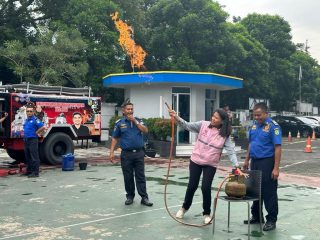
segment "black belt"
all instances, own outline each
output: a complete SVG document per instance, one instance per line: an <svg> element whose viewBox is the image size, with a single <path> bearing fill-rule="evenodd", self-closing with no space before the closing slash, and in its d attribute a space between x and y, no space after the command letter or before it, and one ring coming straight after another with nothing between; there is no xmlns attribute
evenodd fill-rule
<svg viewBox="0 0 320 240"><path fill-rule="evenodd" d="M267 159L274 158L274 156L271 156L271 157L257 158L251 157L252 160L258 160Z"/></svg>
<svg viewBox="0 0 320 240"><path fill-rule="evenodd" d="M138 152L142 150L143 150L143 148L139 148L137 149L122 149L122 151L129 152L135 152L133 153Z"/></svg>

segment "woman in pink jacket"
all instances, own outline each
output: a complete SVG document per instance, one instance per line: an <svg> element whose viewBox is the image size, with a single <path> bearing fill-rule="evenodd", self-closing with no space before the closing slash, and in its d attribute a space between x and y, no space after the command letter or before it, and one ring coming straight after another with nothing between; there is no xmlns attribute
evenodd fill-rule
<svg viewBox="0 0 320 240"><path fill-rule="evenodd" d="M193 197L198 187L200 179L201 173L203 173L201 191L202 189L203 201L203 211L204 223L208 224L211 219L210 215L211 211L211 185L218 166L223 148L225 149L234 167L239 167L233 144L230 139L231 129L228 113L221 109L217 109L212 116L211 121L187 122L178 116L175 111L171 110L169 112L170 116L174 118L177 124L184 129L192 132L199 133L191 156L189 168L189 181L185 196L184 202L181 209L176 213L176 217L182 219L192 204Z"/></svg>

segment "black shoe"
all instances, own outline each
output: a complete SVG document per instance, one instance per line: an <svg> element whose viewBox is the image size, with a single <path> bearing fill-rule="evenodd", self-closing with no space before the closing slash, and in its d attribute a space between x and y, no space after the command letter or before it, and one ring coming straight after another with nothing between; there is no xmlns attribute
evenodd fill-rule
<svg viewBox="0 0 320 240"><path fill-rule="evenodd" d="M129 205L133 204L133 199L129 198L127 198L126 202L125 200L125 205Z"/></svg>
<svg viewBox="0 0 320 240"><path fill-rule="evenodd" d="M267 221L263 228L263 231L270 231L275 229L276 227L276 222L271 221Z"/></svg>
<svg viewBox="0 0 320 240"><path fill-rule="evenodd" d="M32 174L30 172L26 172L19 175L22 176L28 176Z"/></svg>
<svg viewBox="0 0 320 240"><path fill-rule="evenodd" d="M28 177L29 178L35 178L39 177L39 174L37 174L31 173L33 174L29 174Z"/></svg>
<svg viewBox="0 0 320 240"><path fill-rule="evenodd" d="M259 224L260 223L259 218L253 217L251 217L250 220L250 224ZM248 224L248 220L244 220L244 224ZM262 223L265 223L264 218L262 218Z"/></svg>
<svg viewBox="0 0 320 240"><path fill-rule="evenodd" d="M148 200L150 199L146 198L144 198L141 200L141 204L147 206L151 207L152 205L153 207L153 203Z"/></svg>

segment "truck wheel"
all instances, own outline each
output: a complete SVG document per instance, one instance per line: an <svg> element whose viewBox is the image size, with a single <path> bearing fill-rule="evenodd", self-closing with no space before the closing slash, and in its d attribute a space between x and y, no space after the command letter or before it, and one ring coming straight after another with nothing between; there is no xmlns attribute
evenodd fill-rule
<svg viewBox="0 0 320 240"><path fill-rule="evenodd" d="M68 153L74 153L74 145L72 140L67 134L59 132L49 135L48 137L43 144L44 144L43 148L44 152L43 156L48 163L54 165L63 163L62 162L62 155L64 155Z"/></svg>
<svg viewBox="0 0 320 240"><path fill-rule="evenodd" d="M10 149L6 149L7 153L12 159L17 160L13 163L16 164L21 162L25 162L26 161L25 157L24 150L18 150Z"/></svg>

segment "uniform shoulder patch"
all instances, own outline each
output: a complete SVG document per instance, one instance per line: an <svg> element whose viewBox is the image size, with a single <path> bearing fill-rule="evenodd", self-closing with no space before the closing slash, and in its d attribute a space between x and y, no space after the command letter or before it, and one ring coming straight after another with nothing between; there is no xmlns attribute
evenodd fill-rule
<svg viewBox="0 0 320 240"><path fill-rule="evenodd" d="M272 120L272 123L277 126L280 125L274 120Z"/></svg>
<svg viewBox="0 0 320 240"><path fill-rule="evenodd" d="M275 128L274 131L275 135L279 135L280 133L280 132L279 128Z"/></svg>
<svg viewBox="0 0 320 240"><path fill-rule="evenodd" d="M119 119L114 123L118 123L121 119Z"/></svg>

